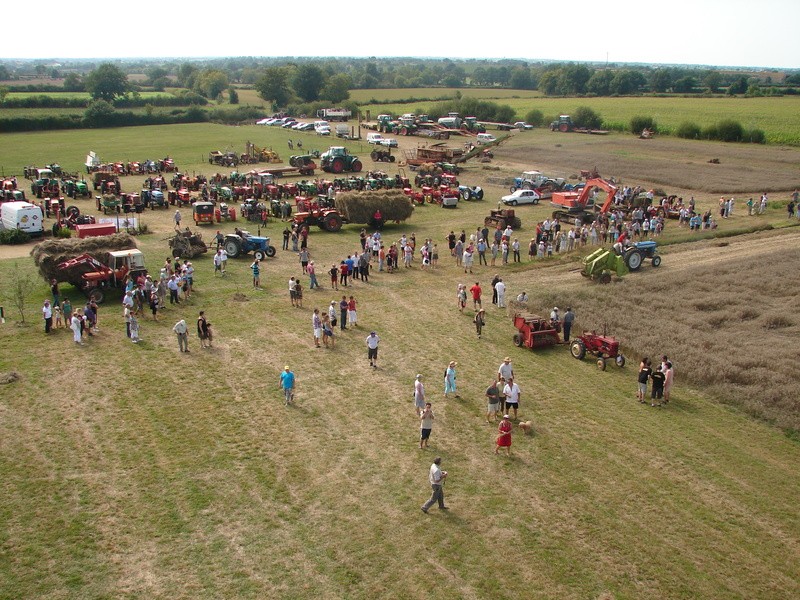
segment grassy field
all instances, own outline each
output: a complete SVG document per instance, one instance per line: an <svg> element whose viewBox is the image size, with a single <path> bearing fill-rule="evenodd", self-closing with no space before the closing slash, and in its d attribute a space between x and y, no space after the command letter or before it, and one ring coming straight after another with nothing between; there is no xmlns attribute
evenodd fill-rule
<svg viewBox="0 0 800 600"><path fill-rule="evenodd" d="M11 91L5 97L10 100L33 97L44 95L57 99L71 100L74 99L84 99L88 101L92 96L87 92L17 92ZM170 96L171 94L164 92L145 92L139 92L139 96L146 99L159 97Z"/></svg>
<svg viewBox="0 0 800 600"><path fill-rule="evenodd" d="M358 89L350 91L350 99L361 104L368 104L377 100L382 101L403 100L409 98L437 98L452 99L459 94L463 97L476 98L482 100L506 101L510 99L529 99L543 96L540 92L533 90L523 90L480 88L401 88L397 89Z"/></svg>
<svg viewBox="0 0 800 600"><path fill-rule="evenodd" d="M523 119L530 110L537 109L543 112L548 123L559 114L569 114L581 106L587 106L599 113L606 124L628 124L633 116L647 116L655 119L659 128L668 133L673 131L684 121L693 122L701 127L713 124L725 119L738 120L746 129L755 128L764 130L769 144L800 145L800 97L792 96L769 98L725 98L715 97L679 98L641 97L606 98L567 98L525 97L521 91L518 97L497 97L496 102L510 105L516 112L518 118ZM365 104L361 110L369 110L374 114L381 112L400 114L408 112L432 112L432 101L392 104ZM385 97L376 89L374 97L392 99L396 91L388 89Z"/></svg>
<svg viewBox="0 0 800 600"><path fill-rule="evenodd" d="M800 524L796 507L800 446L778 430L717 401L706 387L686 380L696 355L685 336L653 344L674 357L679 375L671 405L662 411L635 403L635 364L601 373L590 361L576 362L564 347L536 353L513 347L511 322L505 312L490 305L484 339L476 340L469 312L455 309L455 284L480 280L485 290L494 273L501 272L513 296L523 288L540 299L536 311L571 302L578 308L578 327L593 327L604 306L632 313L655 293L665 297L639 316L642 327L614 331L621 337L639 340L647 319L670 321L674 305L696 317L707 299L744 305L743 298L770 291L710 292L682 302L683 282L707 276L714 263L688 268L703 256L670 246L660 273L643 272L602 290L593 289L566 265L478 267L466 276L443 251L447 231L474 231L503 188L487 178L522 168L508 154L495 162L503 170L469 169L461 180L487 185L489 201L464 203L455 211L420 206L407 224L386 229L385 240L412 233L437 240L443 260L435 272L378 273L346 290L359 300L359 329L340 333L335 350L312 348L310 311L340 297L320 275L323 291L305 289L305 309L291 308L285 289L289 276L302 276L295 254L282 251L263 266L263 291L252 291L248 260L230 260L228 278L214 278L209 254L195 261L198 292L188 303L164 310L158 322L142 319L142 345L129 344L116 303L106 303L100 311L100 333L77 349L65 329L45 338L38 313L47 289L42 281L29 304L25 328L5 302L7 323L0 327L0 374L15 369L22 379L0 387L0 598L417 598L435 588L442 598L780 598L800 595ZM251 141L283 149L290 133L269 128L189 126L5 136L0 161L4 169L54 160L75 170L89 148L110 159L174 156L184 170L209 169L204 157L209 149ZM483 393L503 356L511 355L523 391L521 417L534 420L534 436L515 435L511 460L492 455L495 429L485 423ZM320 271L358 248L358 225L348 225L339 235L312 231L310 249ZM414 374L422 373L437 416L430 451L419 451L411 396ZM190 354L179 354L171 327L180 317L192 324L203 309L216 330L214 349L201 351L192 335ZM142 217L154 233L139 240L152 271L163 262L172 211L149 211ZM445 491L451 512L422 515L418 506L428 497L427 469L438 453L450 475ZM297 407L284 408L277 386L278 372L288 363L298 375ZM458 360L459 401L441 399L441 375L448 360ZM363 339L372 328L381 336L381 369L368 369ZM524 237L551 209L543 206L521 208ZM0 279L5 289L14 265L33 274L31 258L0 260ZM729 264L723 248L710 245L710 255L734 277L739 263ZM786 237L778 237L762 261L776 261ZM790 330L762 329L765 346ZM276 246L283 226L279 222L266 226ZM742 227L751 222L740 214L722 227ZM766 220L780 225L784 211L775 207ZM563 145L582 143L578 136L564 136Z"/></svg>

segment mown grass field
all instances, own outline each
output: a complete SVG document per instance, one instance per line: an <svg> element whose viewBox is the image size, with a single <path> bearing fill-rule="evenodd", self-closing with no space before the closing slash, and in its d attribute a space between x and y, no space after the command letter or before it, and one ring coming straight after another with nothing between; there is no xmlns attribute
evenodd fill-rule
<svg viewBox="0 0 800 600"><path fill-rule="evenodd" d="M628 124L633 116L645 116L655 118L659 128L668 133L673 132L681 123L688 121L704 127L728 118L739 121L745 129L757 128L765 131L768 143L800 145L800 97L792 96L779 97L745 98L698 97L694 98L629 97L615 98L551 98L540 96L524 97L524 92L518 92L521 97L475 96L484 99L494 99L499 103L511 106L520 120L530 111L536 109L544 112L547 124L561 114L572 114L579 106L587 106L599 113L606 124ZM369 110L374 114L381 112L400 114L408 112L432 112L432 101L409 103L387 104L369 104L362 106L362 110ZM387 96L382 95L383 90L375 90L371 97L393 99L395 90L387 90Z"/></svg>
<svg viewBox="0 0 800 600"><path fill-rule="evenodd" d="M514 348L509 316L490 305L484 339L476 340L469 310L460 315L455 305L456 283L480 280L486 290L493 273L501 272L513 296L523 288L537 297L578 306L578 326L594 326L586 283L566 266L479 267L466 276L443 251L448 230L474 231L502 188L488 184L490 199L450 210L420 206L407 224L386 229L387 241L412 232L438 241L442 262L435 272L379 273L347 290L359 299L359 329L339 334L335 350L313 349L310 311L340 297L320 275L323 291L306 290L304 309L291 308L285 287L289 277L302 275L295 254L281 251L264 265L261 292L251 290L248 260L229 260L229 277L214 278L209 254L195 261L198 293L187 304L165 310L158 323L142 319L142 345L128 343L119 309L110 301L101 308L99 334L77 349L64 329L46 339L37 312L48 289L42 281L28 306L29 327L20 327L9 307L0 330L0 374L15 368L22 379L0 387L0 598L415 598L429 594L432 580L442 598L780 598L800 595L800 524L796 507L800 446L777 429L718 402L705 388L682 379L692 359L683 349L694 340L664 341L680 373L670 407L661 411L635 403L635 365L600 373L590 361L576 362L563 347L536 353ZM182 168L208 170L207 150L251 141L283 149L290 133L269 128L188 125L156 128L4 136L0 166L57 161L72 171L90 148L111 159L174 156ZM484 423L483 391L505 355L512 356L523 394L520 416L535 421L535 436L515 435L512 459L493 456L494 428ZM339 235L311 231L312 258L324 268L358 248L358 225L348 225ZM419 451L411 396L414 374L422 373L437 416L430 451ZM682 299L682 288L660 283L656 273L641 273L603 291L614 295L663 293L666 305L696 310ZM171 327L179 317L192 322L203 309L217 332L213 350L201 351L192 335L189 355L179 354ZM155 233L139 240L151 270L163 263L172 211L148 211L142 218ZM418 506L428 497L427 469L438 453L450 475L445 491L451 512L422 515ZM298 374L297 407L285 409L277 385L277 374L286 363ZM449 360L457 360L460 400L441 399L441 374ZM381 336L381 369L368 369L363 338L374 328ZM0 288L5 289L14 265L33 273L31 258L0 260ZM521 208L524 236L551 210L543 206ZM670 248L661 269L684 268L686 278L702 276ZM500 172L474 168L461 177L472 185ZM670 320L659 304L630 318ZM737 297L761 294L754 277ZM277 221L266 228L276 246L283 226ZM521 167L507 156L495 162L511 173ZM741 214L723 226L740 227L750 222ZM766 219L781 224L784 210L775 208ZM575 136L564 136L564 144L581 143Z"/></svg>

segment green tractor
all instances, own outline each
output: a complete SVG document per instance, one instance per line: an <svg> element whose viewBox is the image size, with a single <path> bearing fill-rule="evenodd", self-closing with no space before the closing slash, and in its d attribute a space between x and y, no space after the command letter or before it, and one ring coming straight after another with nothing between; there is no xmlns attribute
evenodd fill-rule
<svg viewBox="0 0 800 600"><path fill-rule="evenodd" d="M349 154L346 148L332 146L320 156L323 171L338 174L344 172L361 172L362 168L362 163L356 156Z"/></svg>
<svg viewBox="0 0 800 600"><path fill-rule="evenodd" d="M71 197L75 199L79 196L88 198L92 196L92 192L85 180L81 180L67 179L62 182L62 189L66 196Z"/></svg>
<svg viewBox="0 0 800 600"><path fill-rule="evenodd" d="M624 255L620 255L612 249L606 249L600 248L587 256L582 260L583 266L581 272L582 275L603 284L610 283L613 274L621 277L629 272Z"/></svg>
<svg viewBox="0 0 800 600"><path fill-rule="evenodd" d="M485 133L486 129L483 125L479 123L477 117L472 116L464 117L462 128L473 133Z"/></svg>

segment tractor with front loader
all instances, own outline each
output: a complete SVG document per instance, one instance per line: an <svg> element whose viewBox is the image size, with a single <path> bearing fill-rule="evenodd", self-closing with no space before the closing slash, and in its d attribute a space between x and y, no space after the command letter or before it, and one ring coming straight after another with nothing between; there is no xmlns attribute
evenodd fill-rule
<svg viewBox="0 0 800 600"><path fill-rule="evenodd" d="M320 156L323 171L338 174L344 172L360 172L363 167L361 162L358 157L350 154L345 147L341 147L332 146Z"/></svg>

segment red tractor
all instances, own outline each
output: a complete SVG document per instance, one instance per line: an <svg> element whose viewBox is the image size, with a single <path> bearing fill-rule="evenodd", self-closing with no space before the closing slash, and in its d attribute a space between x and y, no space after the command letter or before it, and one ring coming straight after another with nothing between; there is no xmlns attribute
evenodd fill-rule
<svg viewBox="0 0 800 600"><path fill-rule="evenodd" d="M595 356L597 360L597 365L601 370L605 370L607 361L613 359L617 366L621 368L625 365L625 357L619 352L619 342L616 338L604 334L600 335L593 331L584 333L572 341L570 347L571 354L578 360L582 360L588 353Z"/></svg>
<svg viewBox="0 0 800 600"><path fill-rule="evenodd" d="M532 349L552 346L560 342L559 331L555 328L550 320L530 313L520 312L515 312L513 316L514 325L519 332L513 336L514 344L519 347L524 347Z"/></svg>
<svg viewBox="0 0 800 600"><path fill-rule="evenodd" d="M292 220L299 226L310 226L315 225L329 232L338 232L341 228L345 220L336 208L318 208L307 211L297 212Z"/></svg>

